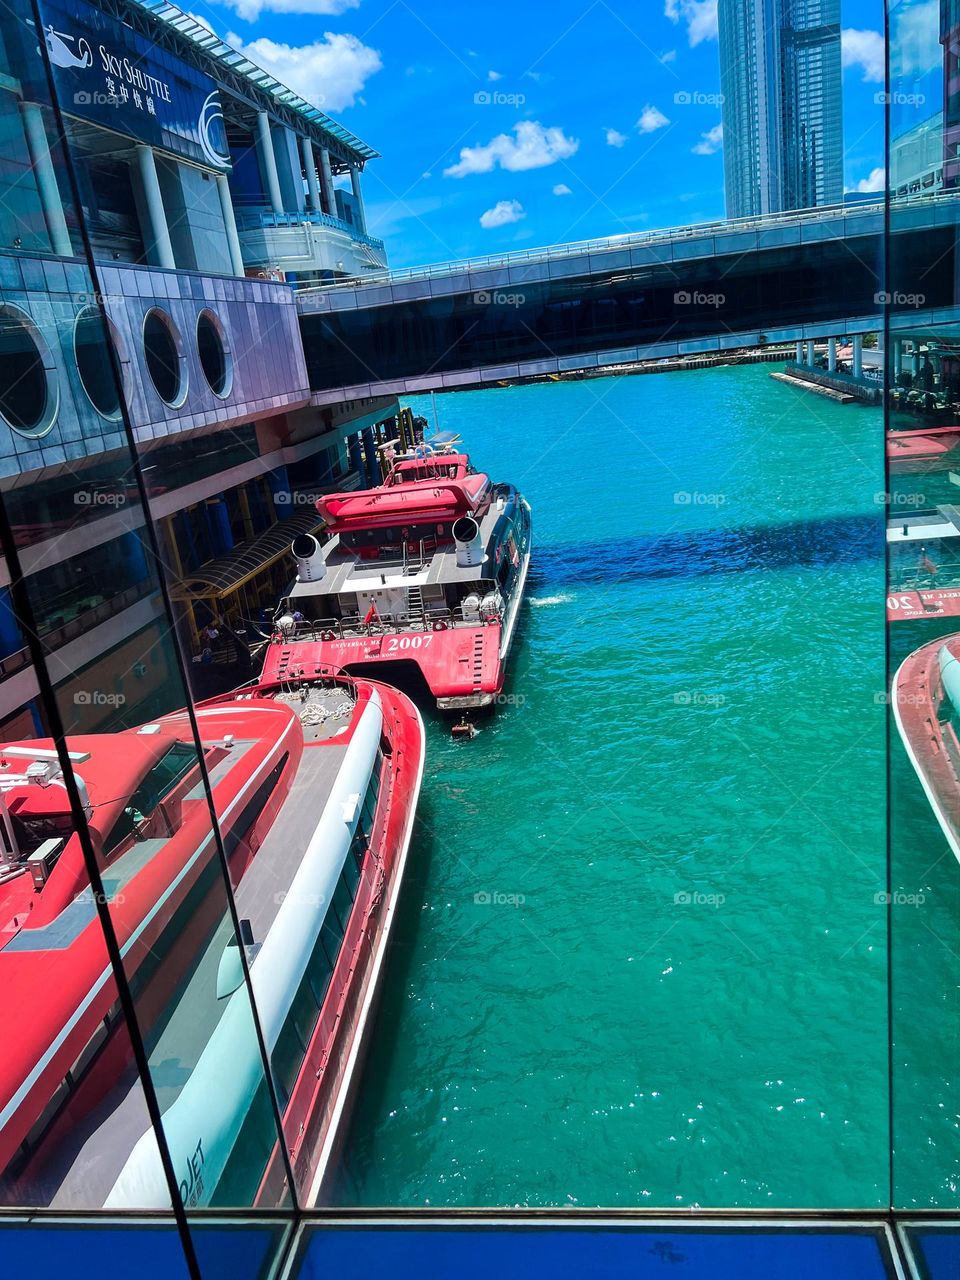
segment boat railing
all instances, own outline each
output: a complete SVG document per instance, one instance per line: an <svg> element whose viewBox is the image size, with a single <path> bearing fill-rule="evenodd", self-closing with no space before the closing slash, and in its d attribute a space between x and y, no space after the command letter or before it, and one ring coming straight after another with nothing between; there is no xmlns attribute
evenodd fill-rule
<svg viewBox="0 0 960 1280"><path fill-rule="evenodd" d="M474 627L499 620L499 616L486 619L473 615L466 617L460 604L453 607L424 605L421 616L405 613L380 615L368 623L360 614L348 615L340 619L327 619L315 621L299 621L277 630L273 637L274 643L325 642L341 639L345 640L413 632L438 632L449 628Z"/></svg>

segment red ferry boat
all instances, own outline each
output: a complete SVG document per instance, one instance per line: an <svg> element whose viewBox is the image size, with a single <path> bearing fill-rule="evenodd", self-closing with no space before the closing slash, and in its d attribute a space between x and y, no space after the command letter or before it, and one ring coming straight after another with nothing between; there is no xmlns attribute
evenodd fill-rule
<svg viewBox="0 0 960 1280"><path fill-rule="evenodd" d="M291 546L299 574L281 608L275 643L267 649L264 676L275 679L293 647L304 664L322 664L391 681L418 670L440 710L463 710L490 705L501 691L528 572L532 539L531 509L514 485L496 483L474 469L455 436L444 435L393 462L382 487L325 496L316 504L332 536L323 544L311 534L298 537Z"/></svg>
<svg viewBox="0 0 960 1280"><path fill-rule="evenodd" d="M960 686L960 633L932 641L913 652L901 665L893 681L892 702L896 724L905 748L942 830L955 856L960 860Z"/></svg>
<svg viewBox="0 0 960 1280"><path fill-rule="evenodd" d="M238 948L243 945L283 1122L283 1137L302 1201L316 1202L332 1173L366 1040L410 841L423 766L424 735L417 709L396 689L310 670L259 683L200 706L195 714L242 928L239 943L227 913L219 858L187 713L180 712L135 729L67 740L150 1062L170 1153L185 1205L277 1205L285 1195L285 1178ZM14 1204L135 1209L169 1207L168 1188L132 1061L112 972L52 740L0 746L0 1018L9 1033L0 1062L0 1200Z"/></svg>

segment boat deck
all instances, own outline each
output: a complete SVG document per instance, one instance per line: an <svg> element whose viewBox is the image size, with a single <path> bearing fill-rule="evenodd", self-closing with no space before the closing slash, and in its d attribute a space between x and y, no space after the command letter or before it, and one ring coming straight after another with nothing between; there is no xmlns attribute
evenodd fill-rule
<svg viewBox="0 0 960 1280"><path fill-rule="evenodd" d="M326 711L325 718L312 727L313 743L306 745L287 800L235 892L238 915L250 921L255 941L262 940L275 918L331 792L347 746L323 740L347 727L354 706L341 690L316 688L306 705ZM57 1144L55 1158L42 1175L51 1207L65 1209L100 1207L112 1189L134 1145L150 1125L138 1076L132 1071ZM172 1105L191 1073L229 1002L217 997L217 978L224 949L235 940L223 892L219 901L220 917L215 930L153 1029L147 1044L152 1079L162 1110ZM289 702L291 694L277 698Z"/></svg>

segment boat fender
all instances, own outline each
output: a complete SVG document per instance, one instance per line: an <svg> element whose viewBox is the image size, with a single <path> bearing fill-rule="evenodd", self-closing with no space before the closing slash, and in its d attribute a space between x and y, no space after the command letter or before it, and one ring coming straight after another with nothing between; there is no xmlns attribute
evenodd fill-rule
<svg viewBox="0 0 960 1280"><path fill-rule="evenodd" d="M335 640L335 633L331 630L327 629L321 632L321 641L328 642Z"/></svg>
<svg viewBox="0 0 960 1280"><path fill-rule="evenodd" d="M441 619L442 620L436 620L433 624L433 630L436 632L441 632L447 630L447 623Z"/></svg>

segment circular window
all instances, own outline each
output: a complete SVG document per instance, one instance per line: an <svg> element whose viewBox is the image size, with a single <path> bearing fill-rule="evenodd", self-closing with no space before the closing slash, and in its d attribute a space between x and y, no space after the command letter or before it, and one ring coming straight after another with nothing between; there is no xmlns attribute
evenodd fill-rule
<svg viewBox="0 0 960 1280"><path fill-rule="evenodd" d="M10 304L0 306L0 412L10 427L22 434L34 437L43 435L51 428L56 414L58 399L53 358L37 327L27 313Z"/></svg>
<svg viewBox="0 0 960 1280"><path fill-rule="evenodd" d="M201 368L208 384L217 396L224 397L228 395L232 381L232 365L224 329L219 319L214 312L206 309L200 312L197 322L197 346Z"/></svg>
<svg viewBox="0 0 960 1280"><path fill-rule="evenodd" d="M172 322L166 314L153 308L146 315L143 328L143 346L147 368L157 393L166 404L176 408L186 398L186 380L183 375L179 339Z"/></svg>
<svg viewBox="0 0 960 1280"><path fill-rule="evenodd" d="M115 419L120 417L120 396L114 374L114 368L107 345L107 322L95 307L88 307L81 311L76 318L74 334L74 350L78 374L85 393L97 411L106 418ZM116 339L111 331L110 339L116 348Z"/></svg>

